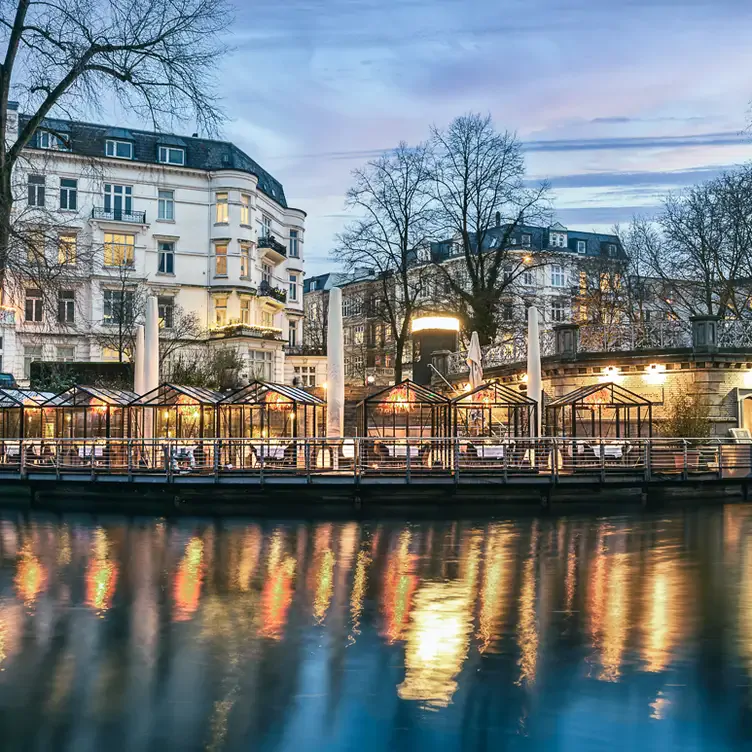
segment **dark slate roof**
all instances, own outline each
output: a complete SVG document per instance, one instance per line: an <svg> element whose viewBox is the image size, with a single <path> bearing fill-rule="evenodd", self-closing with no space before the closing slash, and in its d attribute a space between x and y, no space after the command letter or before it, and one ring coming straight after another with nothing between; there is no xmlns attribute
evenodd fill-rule
<svg viewBox="0 0 752 752"><path fill-rule="evenodd" d="M43 120L41 130L48 129L58 133L65 133L70 141L70 151L90 157L105 157L105 139L114 138L133 141L134 147L134 162L158 164L158 146L180 146L186 149L186 167L210 171L229 169L250 173L257 177L260 190L283 207L288 208L282 185L244 152L232 143L201 138L185 137L170 134L50 118ZM18 117L21 129L28 122L29 116L23 114ZM32 141L30 145L34 147L37 141Z"/></svg>
<svg viewBox="0 0 752 752"><path fill-rule="evenodd" d="M560 225L552 225L548 227L521 225L511 235L509 248L513 250L549 251L567 253L578 256L593 257L608 256L608 245L612 244L617 246L617 259L626 260L627 256L617 236L609 234L586 232L564 228L560 231L567 231L567 247L549 247L549 234L550 230L559 231ZM484 240L484 250L490 250L498 247L506 230L505 226L490 228ZM430 244L434 260L444 260L451 256L452 241L446 240ZM577 250L577 240L582 240L586 242L586 254L579 254ZM522 245L522 234L530 235L530 245Z"/></svg>
<svg viewBox="0 0 752 752"><path fill-rule="evenodd" d="M337 272L327 273L306 278L304 282L304 294L315 291L328 291L335 287L345 287L349 285L376 279L377 275L373 269L358 269L351 272Z"/></svg>

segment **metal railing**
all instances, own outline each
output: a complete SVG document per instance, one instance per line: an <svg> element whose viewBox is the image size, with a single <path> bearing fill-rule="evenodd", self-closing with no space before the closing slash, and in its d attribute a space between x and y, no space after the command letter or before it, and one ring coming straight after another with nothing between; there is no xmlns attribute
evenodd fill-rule
<svg viewBox="0 0 752 752"><path fill-rule="evenodd" d="M142 224L146 224L146 211L126 211L115 209L107 209L100 207L94 207L92 210L92 218L103 220Z"/></svg>
<svg viewBox="0 0 752 752"><path fill-rule="evenodd" d="M686 480L752 480L752 444L730 439L629 438L625 439L579 438L575 439L510 437L410 438L364 438L122 439L0 439L0 478L38 476L131 479L150 476L169 482L184 478L245 479L262 480L279 476L309 482L318 477L349 478L356 483L371 479L397 479L408 483L424 477L456 482L483 478L503 482L538 481L549 484L583 481L632 483Z"/></svg>
<svg viewBox="0 0 752 752"><path fill-rule="evenodd" d="M287 249L285 245L276 240L276 238L272 235L260 237L257 244L259 249L264 249L271 250L282 256L287 256Z"/></svg>

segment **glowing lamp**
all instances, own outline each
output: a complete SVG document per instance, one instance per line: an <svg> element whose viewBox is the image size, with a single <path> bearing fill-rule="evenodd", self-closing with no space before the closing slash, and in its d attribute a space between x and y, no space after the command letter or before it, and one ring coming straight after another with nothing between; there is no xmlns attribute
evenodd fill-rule
<svg viewBox="0 0 752 752"><path fill-rule="evenodd" d="M447 316L427 316L413 319L411 326L412 333L415 333L428 330L439 331L444 331L459 332L460 328L460 322L458 318Z"/></svg>
<svg viewBox="0 0 752 752"><path fill-rule="evenodd" d="M647 383L652 384L662 384L665 380L665 364L654 363L648 365L645 370L644 378Z"/></svg>
<svg viewBox="0 0 752 752"><path fill-rule="evenodd" d="M373 385L375 381L375 377L372 375L368 375L366 379L367 384L369 385Z"/></svg>
<svg viewBox="0 0 752 752"><path fill-rule="evenodd" d="M610 378L618 376L620 372L619 367L611 365L607 366L603 369L603 375Z"/></svg>

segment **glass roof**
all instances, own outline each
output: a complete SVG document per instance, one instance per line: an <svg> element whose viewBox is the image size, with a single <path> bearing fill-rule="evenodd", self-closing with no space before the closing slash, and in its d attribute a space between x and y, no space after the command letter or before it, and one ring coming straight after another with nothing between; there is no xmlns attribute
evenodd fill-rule
<svg viewBox="0 0 752 752"><path fill-rule="evenodd" d="M392 402L395 395L404 395L403 402L419 404L449 404L449 399L443 395L428 388L417 384L408 379L394 385L388 387L362 400L359 405L386 403Z"/></svg>
<svg viewBox="0 0 752 752"><path fill-rule="evenodd" d="M9 389L0 389L0 407L38 407L52 398L54 394L50 392L41 392L33 390Z"/></svg>
<svg viewBox="0 0 752 752"><path fill-rule="evenodd" d="M153 390L133 400L130 404L134 406L165 406L193 404L206 405L216 405L226 396L222 393L208 388L178 385L165 383Z"/></svg>
<svg viewBox="0 0 752 752"><path fill-rule="evenodd" d="M93 404L101 404L124 407L132 403L138 396L134 392L90 386L81 386L77 385L53 397L46 402L44 406L87 406Z"/></svg>
<svg viewBox="0 0 752 752"><path fill-rule="evenodd" d="M536 405L535 400L509 386L493 382L483 384L468 392L459 395L451 400L453 404L460 406L469 406L484 403L495 406L514 405Z"/></svg>
<svg viewBox="0 0 752 752"><path fill-rule="evenodd" d="M608 406L643 406L652 405L651 401L613 382L600 383L583 386L549 403L548 408L561 407L578 403Z"/></svg>
<svg viewBox="0 0 752 752"><path fill-rule="evenodd" d="M273 393L279 395L292 402L310 405L322 405L326 403L318 397L294 386L265 382L255 381L225 397L220 403L224 405L233 404L260 404L266 402L266 394Z"/></svg>

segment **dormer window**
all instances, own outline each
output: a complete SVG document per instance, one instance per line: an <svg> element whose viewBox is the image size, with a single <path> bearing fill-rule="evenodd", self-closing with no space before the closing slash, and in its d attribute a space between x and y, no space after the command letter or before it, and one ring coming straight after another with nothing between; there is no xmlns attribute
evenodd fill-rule
<svg viewBox="0 0 752 752"><path fill-rule="evenodd" d="M165 146L159 146L158 153L158 161L161 163L181 166L185 165L185 150L179 147Z"/></svg>
<svg viewBox="0 0 752 752"><path fill-rule="evenodd" d="M609 258L610 257L616 257L617 253L617 246L614 244L608 244L607 249Z"/></svg>
<svg viewBox="0 0 752 752"><path fill-rule="evenodd" d="M59 136L48 131L39 131L37 135L37 146L41 149L56 150L67 151L69 147L65 140Z"/></svg>
<svg viewBox="0 0 752 752"><path fill-rule="evenodd" d="M521 238L521 245L524 247L530 247L531 245L531 234L529 233L522 233Z"/></svg>
<svg viewBox="0 0 752 752"><path fill-rule="evenodd" d="M106 139L106 156L115 158L133 160L133 145L131 142L112 139Z"/></svg>
<svg viewBox="0 0 752 752"><path fill-rule="evenodd" d="M583 255L585 255L587 251L587 245L586 241L582 240L577 240L577 253Z"/></svg>
<svg viewBox="0 0 752 752"><path fill-rule="evenodd" d="M549 239L549 246L556 248L562 248L566 247L567 243L567 237L566 233L556 232L551 231Z"/></svg>

